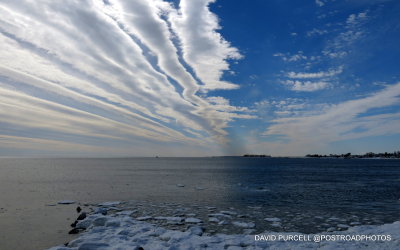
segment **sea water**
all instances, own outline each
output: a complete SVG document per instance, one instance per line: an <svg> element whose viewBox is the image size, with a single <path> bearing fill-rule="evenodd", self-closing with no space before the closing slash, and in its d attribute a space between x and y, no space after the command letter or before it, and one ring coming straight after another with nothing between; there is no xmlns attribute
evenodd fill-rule
<svg viewBox="0 0 400 250"><path fill-rule="evenodd" d="M0 159L0 198L1 202L0 221L9 213L24 208L29 214L29 209L53 205L58 201L68 199L83 203L94 203L106 201L142 201L151 204L178 204L183 207L202 207L215 206L218 210L227 210L242 214L257 225L256 229L292 232L313 233L323 231L338 225L348 226L357 225L391 223L400 219L400 160L392 159L343 159L273 158L214 157L206 158L160 158L151 158L35 159Z"/></svg>

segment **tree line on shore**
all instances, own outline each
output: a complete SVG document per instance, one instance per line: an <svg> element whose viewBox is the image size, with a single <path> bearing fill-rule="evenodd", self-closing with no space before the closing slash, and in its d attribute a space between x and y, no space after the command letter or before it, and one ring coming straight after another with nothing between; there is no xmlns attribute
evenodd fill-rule
<svg viewBox="0 0 400 250"><path fill-rule="evenodd" d="M351 153L341 154L331 154L327 155L311 154L307 154L306 157L317 158L400 158L400 151L395 151L392 153L387 153L389 152L381 153L377 153L369 152L362 155L352 155Z"/></svg>

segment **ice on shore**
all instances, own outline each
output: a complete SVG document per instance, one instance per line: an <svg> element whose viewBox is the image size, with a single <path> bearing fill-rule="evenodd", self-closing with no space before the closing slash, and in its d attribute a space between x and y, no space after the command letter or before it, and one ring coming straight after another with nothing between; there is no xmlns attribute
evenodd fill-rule
<svg viewBox="0 0 400 250"><path fill-rule="evenodd" d="M270 222L279 222L282 220L279 218L266 218L263 220Z"/></svg>
<svg viewBox="0 0 400 250"><path fill-rule="evenodd" d="M162 216L158 216L153 218L156 220L164 220L172 222L181 222L185 219L182 217L168 217Z"/></svg>
<svg viewBox="0 0 400 250"><path fill-rule="evenodd" d="M232 224L239 227L246 228L254 228L255 226L255 224L251 222L250 223L235 221L233 221Z"/></svg>
<svg viewBox="0 0 400 250"><path fill-rule="evenodd" d="M59 201L58 204L66 205L71 204L77 203L75 201L71 200L61 200L63 201Z"/></svg>
<svg viewBox="0 0 400 250"><path fill-rule="evenodd" d="M233 216L238 214L237 213L233 211L220 211L221 215L222 214Z"/></svg>
<svg viewBox="0 0 400 250"><path fill-rule="evenodd" d="M81 234L78 238L72 241L66 246L53 247L52 250L106 249L150 249L154 250L163 249L263 249L323 249L327 250L342 249L388 249L400 249L400 222L396 222L377 226L368 225L352 227L345 231L339 231L322 234L343 235L391 235L391 241L323 241L319 242L305 241L256 241L254 235L247 234L253 232L252 229L246 229L246 234L229 235L225 234L220 234L210 235L204 234L204 229L200 226L193 224L185 231L169 230L140 220L151 218L150 216L144 217L140 217L135 219L123 213L107 215L97 214L90 215L79 223L85 226L87 230ZM301 233L273 232L265 232L264 234L287 235L299 234ZM253 226L254 223L234 222L239 226ZM157 217L169 220L180 220L182 217Z"/></svg>
<svg viewBox="0 0 400 250"><path fill-rule="evenodd" d="M341 229L345 229L349 228L349 226L345 224L338 224L337 227Z"/></svg>
<svg viewBox="0 0 400 250"><path fill-rule="evenodd" d="M201 220L196 218L190 217L191 218L186 218L185 221L187 223L200 223L203 221Z"/></svg>
<svg viewBox="0 0 400 250"><path fill-rule="evenodd" d="M209 222L218 223L220 222L217 218L213 217L210 217L208 220Z"/></svg>
<svg viewBox="0 0 400 250"><path fill-rule="evenodd" d="M141 221L149 220L152 219L152 216L140 216L142 217L137 217L136 220Z"/></svg>
<svg viewBox="0 0 400 250"><path fill-rule="evenodd" d="M110 207L118 205L122 204L121 203L120 201L111 201L107 202L104 202L97 205L99 206L106 207Z"/></svg>
<svg viewBox="0 0 400 250"><path fill-rule="evenodd" d="M213 214L208 214L209 217L220 217L227 218L231 219L233 217L231 216L226 214L220 213L211 213Z"/></svg>

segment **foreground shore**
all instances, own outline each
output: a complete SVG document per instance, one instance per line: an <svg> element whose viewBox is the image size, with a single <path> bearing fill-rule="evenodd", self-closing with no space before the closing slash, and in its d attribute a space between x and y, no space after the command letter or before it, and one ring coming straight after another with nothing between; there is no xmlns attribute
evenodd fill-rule
<svg viewBox="0 0 400 250"><path fill-rule="evenodd" d="M183 214L179 216L140 216L136 217L137 211L131 209L125 210L120 206L120 202L106 202L91 208L92 212L87 215L85 211L74 227L75 233L80 233L79 237L63 245L50 248L51 250L92 249L150 249L154 250L161 249L400 249L400 222L395 222L390 224L354 226L342 231L326 232L315 234L306 234L287 232L276 232L266 231L255 237L254 224L243 219L225 221L224 218L232 217L233 213L229 215L228 211L210 213L208 221L197 218L195 214ZM230 234L208 229L212 224L228 224L245 232L241 234ZM315 240L314 235L325 235L326 239ZM354 239L339 237L342 235L351 235ZM295 235L300 236L297 240L289 238ZM272 223L277 223L278 218ZM210 206L210 210L215 209ZM368 238L359 238L364 236Z"/></svg>

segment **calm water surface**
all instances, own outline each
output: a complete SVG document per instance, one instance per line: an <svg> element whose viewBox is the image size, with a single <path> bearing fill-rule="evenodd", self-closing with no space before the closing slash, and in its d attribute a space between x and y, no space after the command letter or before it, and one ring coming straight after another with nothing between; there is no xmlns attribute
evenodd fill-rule
<svg viewBox="0 0 400 250"><path fill-rule="evenodd" d="M400 220L400 160L344 159L267 158L243 158L239 157L213 158L162 158L79 159L0 159L0 222L17 211L28 213L34 209L43 209L48 204L53 204L60 200L70 199L86 203L114 200L140 200L152 202L171 202L189 205L217 206L223 208L234 208L249 213L254 209L262 227L269 229L263 218L268 217L281 217L284 226L279 230L288 231L316 232L330 226L330 222L342 223L379 224ZM177 187L181 183L186 187Z"/></svg>

